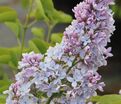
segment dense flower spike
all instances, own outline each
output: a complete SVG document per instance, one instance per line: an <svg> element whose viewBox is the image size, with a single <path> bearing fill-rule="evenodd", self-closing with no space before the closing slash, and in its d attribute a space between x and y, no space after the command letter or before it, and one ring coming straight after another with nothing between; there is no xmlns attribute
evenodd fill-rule
<svg viewBox="0 0 121 104"><path fill-rule="evenodd" d="M101 75L99 75L97 71L99 67L107 64L107 58L112 56L111 52L111 48L106 48L108 42L110 42L110 38L112 34L115 29L114 25L113 14L111 10L109 9L109 5L113 4L113 0L85 0L77 5L73 10L75 14L75 20L73 20L70 26L66 28L65 32L61 43L56 45L55 47L50 47L47 51L45 55L35 54L34 52L23 54L23 59L19 63L19 69L23 69L16 76L16 82L10 86L9 90L5 92L8 96L6 104L93 104L87 101L90 97L96 95L96 90L103 91L103 87L105 86L104 82L99 82L101 79Z"/></svg>

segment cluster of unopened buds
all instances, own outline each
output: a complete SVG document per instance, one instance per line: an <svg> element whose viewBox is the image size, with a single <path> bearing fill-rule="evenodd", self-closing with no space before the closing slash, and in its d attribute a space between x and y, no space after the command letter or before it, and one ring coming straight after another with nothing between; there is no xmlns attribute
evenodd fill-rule
<svg viewBox="0 0 121 104"><path fill-rule="evenodd" d="M101 76L97 71L99 67L104 66L107 64L106 58L113 56L110 52L111 48L107 48L107 43L110 42L110 38L112 34L115 29L114 24L113 14L108 5L114 4L112 0L85 0L77 5L73 10L76 19L72 21L71 25L65 29L64 35L60 44L57 43L55 47L50 47L44 55L40 54L35 54L34 52L28 53L23 54L23 58L19 63L20 72L15 76L16 80L9 88L9 90L4 92L9 95L8 96L5 104L92 104L91 102L87 102L89 98L96 95L96 90L103 91L103 87L105 86L104 82L100 82Z"/></svg>

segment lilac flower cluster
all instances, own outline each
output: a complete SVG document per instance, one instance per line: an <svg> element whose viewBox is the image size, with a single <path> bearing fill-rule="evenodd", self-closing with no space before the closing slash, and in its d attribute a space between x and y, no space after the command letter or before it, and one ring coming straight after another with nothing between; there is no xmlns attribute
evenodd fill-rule
<svg viewBox="0 0 121 104"><path fill-rule="evenodd" d="M72 21L72 24L68 27L66 29L61 43L56 45L55 47L50 47L44 55L40 54L35 54L34 52L23 54L23 59L19 63L19 68L21 71L16 76L16 82L11 85L8 91L4 91L8 96L5 104L88 104L92 103L86 100L91 97L96 95L96 90L103 91L103 87L105 86L104 82L99 82L101 79L101 75L99 75L97 71L99 67L107 64L106 58L113 56L110 52L112 48L106 48L108 42L110 42L110 38L114 30L115 30L113 16L111 9L109 9L109 5L113 3L112 0L85 0L77 5L73 10L75 14L76 19Z"/></svg>

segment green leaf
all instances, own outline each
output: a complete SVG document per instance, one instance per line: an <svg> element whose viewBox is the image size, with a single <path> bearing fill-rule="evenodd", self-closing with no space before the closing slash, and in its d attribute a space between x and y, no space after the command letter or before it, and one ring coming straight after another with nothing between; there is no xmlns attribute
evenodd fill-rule
<svg viewBox="0 0 121 104"><path fill-rule="evenodd" d="M29 5L29 0L21 0L21 3L23 8L27 8Z"/></svg>
<svg viewBox="0 0 121 104"><path fill-rule="evenodd" d="M13 9L9 7L5 6L0 6L0 13L3 13L9 11L13 11Z"/></svg>
<svg viewBox="0 0 121 104"><path fill-rule="evenodd" d="M12 48L0 48L0 63L5 64L7 64L14 69L17 69L18 61L20 58L20 48L16 47Z"/></svg>
<svg viewBox="0 0 121 104"><path fill-rule="evenodd" d="M12 51L8 48L0 47L0 57L2 55L6 55L7 53L7 55Z"/></svg>
<svg viewBox="0 0 121 104"><path fill-rule="evenodd" d="M0 79L3 79L3 73L4 73L2 65L0 63Z"/></svg>
<svg viewBox="0 0 121 104"><path fill-rule="evenodd" d="M61 11L56 11L53 13L54 17L55 18L56 18L58 23L70 23L72 21L72 17L69 15Z"/></svg>
<svg viewBox="0 0 121 104"><path fill-rule="evenodd" d="M55 9L53 4L52 0L41 0L46 16L49 18L51 24L62 23L67 23L71 22L72 18L71 16L64 13Z"/></svg>
<svg viewBox="0 0 121 104"><path fill-rule="evenodd" d="M15 21L17 19L17 15L16 11L8 7L3 7L5 6L1 7L0 8L0 22L13 21Z"/></svg>
<svg viewBox="0 0 121 104"><path fill-rule="evenodd" d="M8 64L8 62L9 62L11 58L10 55L1 55L0 58L0 63L4 64Z"/></svg>
<svg viewBox="0 0 121 104"><path fill-rule="evenodd" d="M52 24L56 24L57 22L55 18L53 16L55 15L53 15L55 11L54 6L52 0L48 0L44 1L46 0L41 0L45 14L48 18L50 23Z"/></svg>
<svg viewBox="0 0 121 104"><path fill-rule="evenodd" d="M92 102L96 102L100 100L101 96L93 96L91 99Z"/></svg>
<svg viewBox="0 0 121 104"><path fill-rule="evenodd" d="M121 18L121 7L117 5L113 5L111 6L114 13L115 17L120 18Z"/></svg>
<svg viewBox="0 0 121 104"><path fill-rule="evenodd" d="M42 3L44 9L47 14L47 11L53 11L54 9L53 1L51 0L45 0L47 1L43 0L40 0Z"/></svg>
<svg viewBox="0 0 121 104"><path fill-rule="evenodd" d="M10 60L8 64L10 68L14 70L18 69L16 65L11 61Z"/></svg>
<svg viewBox="0 0 121 104"><path fill-rule="evenodd" d="M11 82L6 73L1 73L3 74L3 78L4 79L0 80L0 94L4 93L2 92L6 90L7 90L9 86L11 83Z"/></svg>
<svg viewBox="0 0 121 104"><path fill-rule="evenodd" d="M0 94L4 92L3 91L7 90L9 86L7 85L3 85L5 86L0 87Z"/></svg>
<svg viewBox="0 0 121 104"><path fill-rule="evenodd" d="M44 11L43 6L40 0L35 0L34 3L35 1L36 8L35 6L36 10L35 15L36 19L41 20L48 20L46 16Z"/></svg>
<svg viewBox="0 0 121 104"><path fill-rule="evenodd" d="M31 30L33 34L34 35L41 39L44 39L44 35L45 33L43 29L41 28L33 27Z"/></svg>
<svg viewBox="0 0 121 104"><path fill-rule="evenodd" d="M60 43L62 39L62 33L53 33L51 36L51 42L54 43Z"/></svg>
<svg viewBox="0 0 121 104"><path fill-rule="evenodd" d="M46 42L42 40L38 39L33 39L33 41L36 45L40 51L40 52L44 54L47 50L49 46L49 43Z"/></svg>
<svg viewBox="0 0 121 104"><path fill-rule="evenodd" d="M0 104L5 104L6 100L6 95L0 95Z"/></svg>
<svg viewBox="0 0 121 104"><path fill-rule="evenodd" d="M121 95L111 94L113 95L106 95L102 96L94 97L91 99L93 102L96 102L100 104L121 104Z"/></svg>
<svg viewBox="0 0 121 104"><path fill-rule="evenodd" d="M31 10L30 16L31 18L35 18L35 19L39 20L39 19L36 13L37 9L37 7L33 7L35 8Z"/></svg>
<svg viewBox="0 0 121 104"><path fill-rule="evenodd" d="M20 39L20 24L17 22L5 22L5 25L15 34L18 39Z"/></svg>
<svg viewBox="0 0 121 104"><path fill-rule="evenodd" d="M20 47L16 47L10 48L0 47L0 55L10 55L11 53L12 52L16 52L14 53L20 54Z"/></svg>
<svg viewBox="0 0 121 104"><path fill-rule="evenodd" d="M11 52L10 57L11 55L11 58L8 64L12 69L17 69L18 65L19 57L20 55L19 54L15 52Z"/></svg>
<svg viewBox="0 0 121 104"><path fill-rule="evenodd" d="M30 40L29 43L30 51L35 51L33 52L39 53L40 51L39 50L33 41Z"/></svg>
<svg viewBox="0 0 121 104"><path fill-rule="evenodd" d="M45 53L49 46L50 45L46 42L37 38L34 39L30 41L29 40L30 49L32 50L33 48L33 51L38 52Z"/></svg>

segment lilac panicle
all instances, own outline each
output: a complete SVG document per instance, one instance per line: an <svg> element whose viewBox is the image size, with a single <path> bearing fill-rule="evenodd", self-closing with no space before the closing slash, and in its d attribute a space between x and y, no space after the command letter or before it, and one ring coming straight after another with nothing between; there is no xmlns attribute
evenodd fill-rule
<svg viewBox="0 0 121 104"><path fill-rule="evenodd" d="M90 97L97 95L96 90L103 91L103 87L105 86L104 82L100 82L102 76L97 72L99 67L107 65L106 59L113 56L111 52L111 47L107 47L107 43L110 42L110 38L113 33L115 29L114 24L113 14L108 5L114 4L112 0L85 0L80 3L75 7L74 7L73 11L75 15L75 20L73 20L70 26L65 29L61 44L57 43L55 47L49 47L45 55L39 54L35 54L34 52L23 54L23 58L19 63L19 69L23 69L16 76L16 82L11 85L8 91L4 91L8 96L5 104L49 104L47 103L54 104L93 104L87 101ZM56 93L60 97L52 97Z"/></svg>
<svg viewBox="0 0 121 104"><path fill-rule="evenodd" d="M73 10L74 11L76 20L73 20L71 25L70 26L66 28L65 33L64 31L63 43L65 46L65 52L69 52L75 55L79 54L81 58L85 60L85 63L89 63L98 67L104 65L106 65L106 60L104 60L113 55L110 53L111 49L109 48L106 49L107 43L110 42L110 38L112 34L115 29L114 25L113 14L111 10L109 8L109 4L113 3L112 2L112 0L85 0L76 6Z"/></svg>

